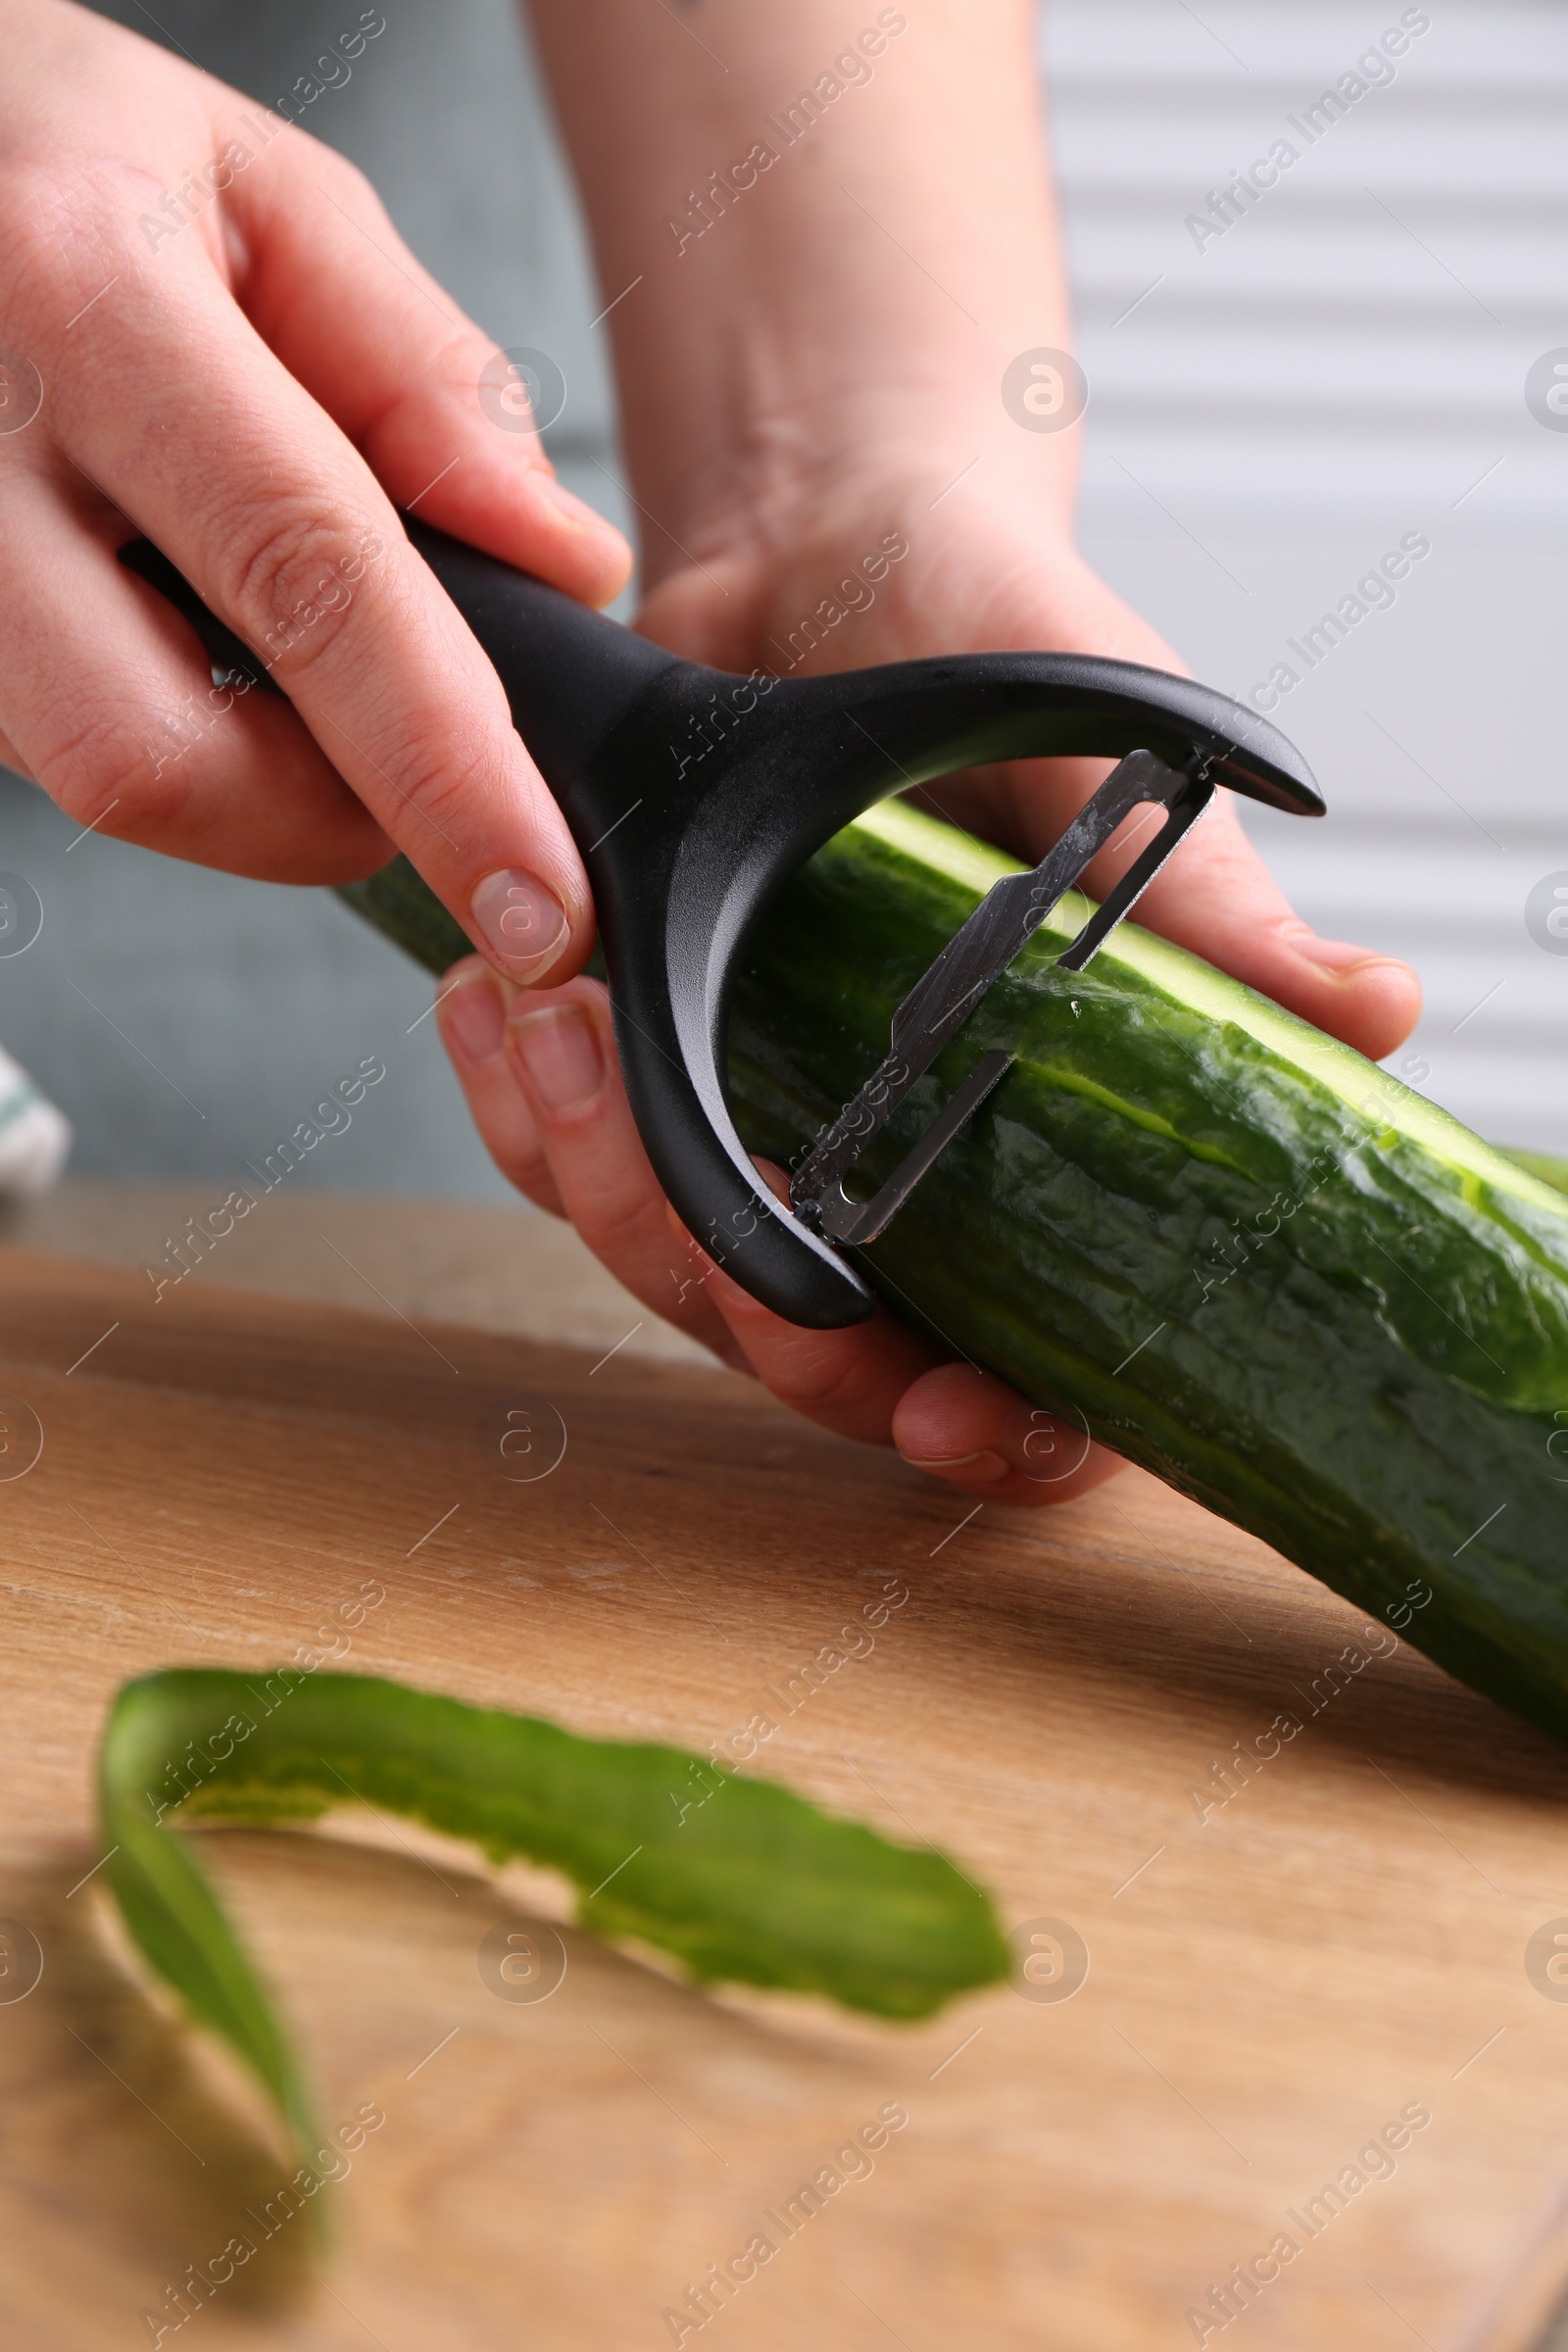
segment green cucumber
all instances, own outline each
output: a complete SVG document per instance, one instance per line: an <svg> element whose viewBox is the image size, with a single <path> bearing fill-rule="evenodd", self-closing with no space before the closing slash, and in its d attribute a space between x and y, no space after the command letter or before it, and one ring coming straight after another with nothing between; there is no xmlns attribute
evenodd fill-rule
<svg viewBox="0 0 1568 2352"><path fill-rule="evenodd" d="M1053 959L1084 918L1085 901L1070 897L993 990L858 1164L857 1189L874 1190L984 1050L1008 1048L1013 1067L859 1263L892 1305L1047 1408L1070 1408L1096 1438L1272 1545L1473 1686L1549 1729L1568 1735L1568 1199L1359 1055L1181 950L1125 924L1081 975L1056 974ZM792 883L754 934L731 1010L729 1074L736 1121L749 1147L785 1163L798 1156L886 1052L892 1009L1010 860L900 803L887 803L837 836ZM357 886L356 903L377 920L377 895L422 890L408 874Z"/></svg>
<svg viewBox="0 0 1568 2352"><path fill-rule="evenodd" d="M474 951L473 943L406 858L400 855L368 879L337 887L336 895L419 963L438 974Z"/></svg>
<svg viewBox="0 0 1568 2352"><path fill-rule="evenodd" d="M1506 1156L1559 1193L1568 1195L1568 1161L1533 1151L1508 1147Z"/></svg>

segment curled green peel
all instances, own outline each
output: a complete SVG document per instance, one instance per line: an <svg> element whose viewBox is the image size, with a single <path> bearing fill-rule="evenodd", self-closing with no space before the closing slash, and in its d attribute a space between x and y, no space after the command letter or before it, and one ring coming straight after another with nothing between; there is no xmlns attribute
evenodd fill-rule
<svg viewBox="0 0 1568 2352"><path fill-rule="evenodd" d="M812 1992L888 2018L920 2019L959 1992L1003 1977L1007 1955L991 1902L940 1853L891 1843L864 1826L828 1814L775 1783L738 1776L672 1746L584 1739L543 1720L484 1709L377 1678L282 1669L265 1677L192 1667L160 1672L123 1685L111 1709L100 1756L100 1798L109 1884L130 1936L155 1970L262 2081L303 2152L318 2142L309 2094L283 2027L186 1840L167 1826L172 1820L298 1821L355 1801L401 1814L474 1843L496 1864L515 1856L559 1870L580 1888L579 1922L602 1935L635 1937L673 1954L695 1978Z"/></svg>

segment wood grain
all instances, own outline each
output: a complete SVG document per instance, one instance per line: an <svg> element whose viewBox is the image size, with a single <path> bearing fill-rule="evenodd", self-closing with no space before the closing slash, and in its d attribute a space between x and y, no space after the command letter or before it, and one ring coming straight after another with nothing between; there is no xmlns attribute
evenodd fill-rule
<svg viewBox="0 0 1568 2352"><path fill-rule="evenodd" d="M0 2007L0 2281L6 2345L85 2352L150 2342L169 2288L245 2230L259 2253L165 2341L310 2352L655 2347L675 2340L662 2313L745 2244L889 2100L908 2111L866 2178L847 2180L688 2345L1123 2352L1197 2341L1187 2311L1284 2230L1301 2249L1210 2344L1512 2352L1530 2342L1568 2276L1568 2010L1526 1977L1528 1938L1568 1909L1568 1756L1396 1646L1277 1557L1137 1475L1044 1517L981 1511L892 1462L804 1427L728 1374L487 1334L191 1285L156 1306L133 1275L17 1250L0 1253L0 1389L39 1416L42 1457L0 1487L0 1592L5 1614L0 1911L38 1936L46 1966L34 1992ZM480 1981L476 1947L498 1920L566 1918L553 1884L351 1814L316 1834L205 1833L202 1850L308 2052L328 2121L385 2110L330 2199L339 2246L318 2278L299 2235L251 2224L282 2178L261 2112L134 1975L98 1890L90 1770L105 1704L120 1679L162 1663L274 1664L368 1576L386 1588L345 1663L594 1731L707 1745L749 1720L873 1592L907 1589L866 1659L834 1672L781 1723L753 1765L901 1837L938 1842L996 1894L1007 1922L1066 1921L1089 1948L1088 1982L1060 2003L1000 1987L914 2031L860 2024L801 2000L700 1994L649 1960L564 1929L567 1977L541 2005L503 2003ZM1432 2120L1313 2236L1289 2220L1409 2105ZM1283 1712L1303 1728L1205 1821L1190 1793ZM567 1440L560 1467L529 1484L509 1480L498 1441L515 1412ZM1322 1698L1324 1668L1354 1642L1367 1662Z"/></svg>

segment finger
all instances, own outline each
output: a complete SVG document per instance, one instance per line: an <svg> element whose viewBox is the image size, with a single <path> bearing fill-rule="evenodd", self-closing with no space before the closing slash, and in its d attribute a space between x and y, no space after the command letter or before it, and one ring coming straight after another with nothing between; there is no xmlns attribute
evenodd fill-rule
<svg viewBox="0 0 1568 2352"><path fill-rule="evenodd" d="M598 606L611 602L630 575L632 552L615 527L558 482L518 384L505 379L504 356L405 247L368 181L314 141L288 139L231 181L226 200L253 260L235 289L264 339L357 445L399 506L416 506L422 518Z"/></svg>
<svg viewBox="0 0 1568 2352"><path fill-rule="evenodd" d="M637 1134L615 1060L607 993L598 984L580 979L560 990L517 992L508 1024L510 1055L533 1115L563 1204L584 1240L628 1288L662 1314L685 1323L729 1362L744 1361L783 1401L844 1434L887 1444L894 1405L909 1380L939 1357L930 1344L880 1310L874 1323L850 1333L802 1333L750 1298L691 1241L670 1210Z"/></svg>
<svg viewBox="0 0 1568 2352"><path fill-rule="evenodd" d="M1401 1045L1420 1018L1420 981L1396 956L1321 938L1295 908L1246 835L1230 793L1222 793L1139 900L1134 920L1202 958L1376 1061ZM953 822L969 826L1026 860L1040 859L1107 774L1107 763L1051 759L943 779L921 796ZM1151 839L1157 812L1145 807L1129 815L1084 876L1084 890L1102 900Z"/></svg>
<svg viewBox="0 0 1568 2352"><path fill-rule="evenodd" d="M698 1267L714 1302L757 1374L778 1398L809 1419L861 1442L891 1445L895 1411L909 1384L944 1360L947 1351L879 1305L870 1321L837 1331L810 1330L790 1324L749 1295L693 1240L670 1207L669 1224ZM782 1200L789 1186L783 1172L765 1160L756 1161L759 1173Z"/></svg>
<svg viewBox="0 0 1568 2352"><path fill-rule="evenodd" d="M123 280L82 318L57 369L53 426L89 477L113 484L116 503L170 555L207 602L267 662L326 756L501 972L522 980L580 962L592 938L592 913L580 861L559 810L515 735L496 673L398 524L385 493L350 443L258 336L192 247L126 262ZM105 828L139 838L140 796L130 792ZM147 429L166 405L170 384L180 386L179 432Z"/></svg>
<svg viewBox="0 0 1568 2352"><path fill-rule="evenodd" d="M505 1052L507 1015L516 992L476 956L453 967L441 979L435 1004L435 1020L478 1131L500 1172L538 1206L562 1218L567 1213L552 1175L539 1129Z"/></svg>
<svg viewBox="0 0 1568 2352"><path fill-rule="evenodd" d="M210 666L172 609L113 560L124 520L74 472L43 454L39 464L9 467L0 482L0 607L8 615L5 663L0 669L0 758L39 782L78 824L95 827L134 805L143 844L279 882L323 883L360 878L384 863L393 846L282 701L213 683Z"/></svg>
<svg viewBox="0 0 1568 2352"><path fill-rule="evenodd" d="M1421 985L1414 971L1399 958L1321 937L1297 913L1246 835L1228 794L1222 798L1178 850L1139 903L1137 920L1200 956L1374 1060L1381 1060L1405 1040L1421 1015Z"/></svg>
<svg viewBox="0 0 1568 2352"><path fill-rule="evenodd" d="M1233 798L1223 793L1138 903L1136 921L1181 945L1374 1059L1382 1059L1409 1034L1420 1014L1421 985L1406 963L1384 954L1320 938L1294 910L1242 827ZM1182 674L1185 666L1169 645L1075 558L1056 564L1050 603L1019 595L1004 612L990 604L997 624L983 643L1084 651ZM1019 762L938 782L932 802L1030 861L1039 859L1109 770L1103 761ZM1084 878L1093 895L1102 898L1150 836L1151 810L1135 812ZM976 581L976 611L996 594Z"/></svg>
<svg viewBox="0 0 1568 2352"><path fill-rule="evenodd" d="M1421 985L1401 958L1322 938L1295 910L1242 826L1232 795L1223 791L1139 900L1134 918L1376 1060L1400 1045L1420 1017ZM1105 762L1061 761L1017 763L940 782L921 796L952 821L965 824L1030 861L1040 858L1108 772ZM1083 875L1083 886L1102 900L1152 837L1158 812L1147 807L1133 812Z"/></svg>
<svg viewBox="0 0 1568 2352"><path fill-rule="evenodd" d="M672 1320L681 1319L728 1361L744 1360L782 1401L848 1436L887 1445L897 1401L910 1382L942 1357L933 1345L880 1308L873 1322L849 1332L802 1332L748 1297L686 1234L666 1202L637 1134L615 1060L607 991L581 978L559 990L515 992L507 1024L509 1052L563 1206L588 1245L633 1293Z"/></svg>
<svg viewBox="0 0 1568 2352"><path fill-rule="evenodd" d="M672 1229L683 1236L694 1261L703 1266L713 1299L758 1376L776 1397L813 1422L864 1443L891 1446L895 1411L907 1387L943 1359L941 1348L879 1305L870 1321L840 1331L808 1330L788 1323L753 1298L686 1236L671 1212Z"/></svg>
<svg viewBox="0 0 1568 2352"><path fill-rule="evenodd" d="M946 1363L912 1384L900 1400L893 1419L892 1439L905 1459L984 1499L1020 1507L1035 1507L1070 1500L1098 1486L1124 1466L1118 1456L1092 1443L1070 1418L1034 1407L996 1377L966 1363Z"/></svg>
<svg viewBox="0 0 1568 2352"><path fill-rule="evenodd" d="M1004 1382L952 1354L879 1305L872 1322L840 1332L806 1331L784 1323L715 1267L709 1279L715 1300L768 1390L796 1410L849 1437L896 1446L906 1462L983 1498L1025 1508L1073 1499L1120 1468L1118 1457L1092 1444L1072 1422L1034 1407ZM786 1184L780 1172L760 1161L760 1170L781 1192Z"/></svg>
<svg viewBox="0 0 1568 2352"><path fill-rule="evenodd" d="M663 1196L635 1128L616 1059L607 992L596 982L580 978L560 989L511 992L504 1053L493 1084L512 1083L536 1133L560 1204L589 1247L638 1299L734 1364L741 1358L695 1267L671 1241Z"/></svg>
<svg viewBox="0 0 1568 2352"><path fill-rule="evenodd" d="M739 1355L782 1402L843 1435L884 1445L896 1442L906 1414L913 1461L923 1446L931 1463L960 1484L989 1485L985 1467L967 1475L987 1447L1001 1448L1008 1483L998 1498L1025 1502L1067 1497L1094 1482L1074 1458L1063 1477L1049 1435L1055 1426L996 1380L946 1360L942 1348L880 1307L871 1322L844 1332L807 1331L789 1324L750 1297L691 1240L664 1200L633 1124L614 1057L607 992L583 978L556 991L499 989L478 960L456 968L438 1012L475 1116L500 1166L539 1199L541 1152L561 1206L595 1252L644 1301L692 1329L732 1361ZM504 1098L509 1063L527 1105L523 1115ZM782 1172L758 1163L776 1191L786 1188ZM496 1038L504 1000L506 1048Z"/></svg>

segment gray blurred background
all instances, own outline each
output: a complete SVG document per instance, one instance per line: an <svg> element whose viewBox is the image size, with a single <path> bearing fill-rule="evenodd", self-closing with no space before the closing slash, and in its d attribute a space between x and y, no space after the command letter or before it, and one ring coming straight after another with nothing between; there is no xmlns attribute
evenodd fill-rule
<svg viewBox="0 0 1568 2352"><path fill-rule="evenodd" d="M1568 864L1559 709L1568 514L1568 434L1540 423L1525 404L1527 371L1568 339L1563 232L1568 222L1568 19L1542 1L1445 0L1397 67L1311 147L1285 126L1401 16L1400 7L1059 0L1042 30L1091 411L1082 533L1089 557L1214 683L1242 696L1406 532L1432 542L1391 608L1369 613L1276 711L1320 774L1333 815L1315 829L1261 815L1255 833L1298 905L1322 929L1407 955L1428 987L1422 1030L1391 1066L1488 1135L1568 1152L1568 957L1536 944L1524 921L1531 889ZM0 961L0 1036L77 1126L74 1173L231 1181L363 1054L379 1054L390 1072L354 1120L297 1171L296 1184L482 1199L506 1194L473 1136L429 1019L430 983L328 897L217 876L76 831L29 787L0 774L0 866L23 872L44 902L44 930L27 954ZM307 122L369 172L408 242L503 345L543 347L564 370L569 399L549 443L567 481L626 526L597 291L540 86L509 0L381 0L389 28ZM346 15L304 0L160 0L157 23L172 44L266 101L289 85ZM1199 249L1186 218L1283 134L1305 152L1253 211ZM109 13L153 35L147 11L126 0Z"/></svg>

